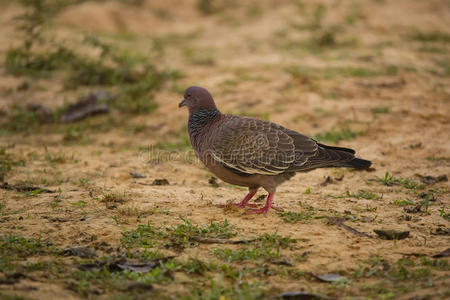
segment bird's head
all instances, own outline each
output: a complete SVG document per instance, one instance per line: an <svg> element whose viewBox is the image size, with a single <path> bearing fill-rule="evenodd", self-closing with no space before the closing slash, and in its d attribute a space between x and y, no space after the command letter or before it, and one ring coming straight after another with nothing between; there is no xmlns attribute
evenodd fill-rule
<svg viewBox="0 0 450 300"><path fill-rule="evenodd" d="M217 109L213 99L210 93L205 89L201 87L195 86L188 87L184 93L184 97L179 104L179 108L184 106L188 107L190 113L194 112L200 109L211 110L215 110Z"/></svg>

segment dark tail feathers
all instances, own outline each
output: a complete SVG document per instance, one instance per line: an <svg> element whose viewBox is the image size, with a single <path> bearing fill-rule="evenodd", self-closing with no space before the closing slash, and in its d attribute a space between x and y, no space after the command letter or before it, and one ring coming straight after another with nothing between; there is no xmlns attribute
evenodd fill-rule
<svg viewBox="0 0 450 300"><path fill-rule="evenodd" d="M355 158L351 160L346 162L344 162L339 166L346 167L351 167L357 169L365 169L370 167L372 163L371 162L371 161L358 158Z"/></svg>
<svg viewBox="0 0 450 300"><path fill-rule="evenodd" d="M363 169L368 168L372 165L371 161L366 160L358 158L353 158L349 160L348 159L349 154L355 154L355 151L352 149L341 147L330 146L321 144L318 144L319 146L324 148L328 150L335 151L338 153L341 153L340 156L347 161L339 162L334 166L339 167L349 167L359 169Z"/></svg>
<svg viewBox="0 0 450 300"><path fill-rule="evenodd" d="M346 152L353 154L355 154L355 150L348 148L332 146L325 145L320 143L318 143L319 146L326 149L331 150L335 150L339 151Z"/></svg>

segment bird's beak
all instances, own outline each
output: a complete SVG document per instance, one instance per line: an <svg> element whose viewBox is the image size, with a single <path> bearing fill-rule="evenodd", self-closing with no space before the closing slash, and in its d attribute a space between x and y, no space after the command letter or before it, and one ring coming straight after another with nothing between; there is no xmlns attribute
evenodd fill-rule
<svg viewBox="0 0 450 300"><path fill-rule="evenodd" d="M186 106L186 105L185 101L187 100L183 99L182 100L178 105L179 108L185 106Z"/></svg>

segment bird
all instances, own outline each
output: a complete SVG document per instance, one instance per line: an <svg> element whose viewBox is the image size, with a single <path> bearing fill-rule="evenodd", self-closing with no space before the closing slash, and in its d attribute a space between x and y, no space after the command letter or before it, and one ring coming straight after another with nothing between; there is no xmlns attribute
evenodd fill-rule
<svg viewBox="0 0 450 300"><path fill-rule="evenodd" d="M215 176L228 183L249 188L248 192L241 202L230 204L240 208L249 207L248 214L267 214L271 208L279 211L283 209L273 204L274 196L278 186L291 178L298 172L306 172L317 168L336 167L348 167L358 169L368 169L371 165L371 161L355 157L355 150L347 148L325 145L307 136L272 122L249 117L221 113L217 108L213 98L207 89L197 86L191 86L185 90L184 96L178 107L187 107L189 113L188 124L188 132L190 141L196 156ZM268 192L265 205L261 207L249 202L261 187Z"/></svg>

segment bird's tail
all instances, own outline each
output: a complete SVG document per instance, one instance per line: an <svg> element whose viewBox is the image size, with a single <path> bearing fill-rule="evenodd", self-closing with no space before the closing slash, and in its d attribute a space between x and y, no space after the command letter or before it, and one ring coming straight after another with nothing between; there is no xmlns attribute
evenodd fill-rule
<svg viewBox="0 0 450 300"><path fill-rule="evenodd" d="M338 161L332 163L332 167L349 167L359 169L365 169L371 167L371 161L358 158L354 157L355 151L352 149L342 147L338 147L319 144L320 147L324 148L327 152L333 156L337 155L339 157Z"/></svg>
<svg viewBox="0 0 450 300"><path fill-rule="evenodd" d="M342 167L349 167L357 169L365 169L370 167L372 163L371 162L371 161L358 158L357 158L352 159L352 160L338 164L337 166Z"/></svg>

